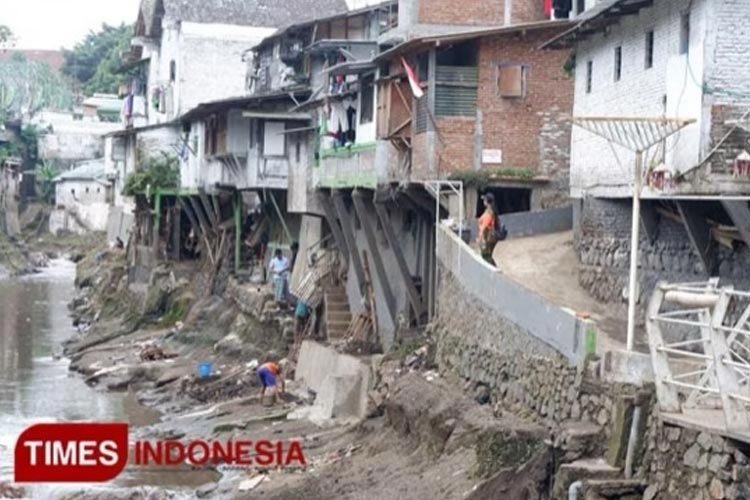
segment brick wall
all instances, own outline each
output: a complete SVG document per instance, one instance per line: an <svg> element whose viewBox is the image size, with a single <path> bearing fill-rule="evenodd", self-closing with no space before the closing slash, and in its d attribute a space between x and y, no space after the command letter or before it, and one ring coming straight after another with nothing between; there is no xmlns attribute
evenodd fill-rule
<svg viewBox="0 0 750 500"><path fill-rule="evenodd" d="M706 83L713 93L715 104L725 104L748 105L750 101L750 66L747 62L750 57L750 0L730 0L723 2L718 2L714 9L714 21L717 25L714 32L715 36L708 48Z"/></svg>
<svg viewBox="0 0 750 500"><path fill-rule="evenodd" d="M418 11L418 18L420 23L429 24L476 25L496 25L505 23L506 3L510 14L510 24L540 21L548 19L544 12L544 0L471 0L461 3L461 8L456 8L455 0L419 0Z"/></svg>
<svg viewBox="0 0 750 500"><path fill-rule="evenodd" d="M437 158L436 162L438 171L441 177L450 172L473 169L474 151L475 119L468 117L442 117L436 119L437 127L440 132L440 138L436 140L437 148Z"/></svg>
<svg viewBox="0 0 750 500"><path fill-rule="evenodd" d="M470 0L461 4L461 8L457 8L456 0L419 0L418 17L420 23L429 24L481 25L504 24L505 0Z"/></svg>
<svg viewBox="0 0 750 500"><path fill-rule="evenodd" d="M541 51L536 48L544 41L554 36L557 30L541 30L525 36L509 36L485 38L481 41L479 62L480 66L478 104L483 114L483 148L488 149L502 149L504 166L527 167L542 175L554 176L558 174L566 175L570 140L570 124L560 119L565 115L569 115L573 105L573 79L564 73L563 67L570 54L566 51ZM497 84L497 68L498 64L522 64L527 67L526 94L525 98L503 98L498 95Z"/></svg>

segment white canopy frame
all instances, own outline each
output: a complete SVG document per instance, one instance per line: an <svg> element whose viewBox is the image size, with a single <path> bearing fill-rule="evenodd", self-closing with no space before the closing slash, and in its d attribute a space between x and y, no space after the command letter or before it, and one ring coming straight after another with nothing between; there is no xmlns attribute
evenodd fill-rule
<svg viewBox="0 0 750 500"><path fill-rule="evenodd" d="M637 290L637 265L639 249L640 215L640 203L643 181L643 154L652 147L664 141L695 121L694 119L630 117L592 117L580 116L572 118L573 124L612 143L619 145L635 153L632 218L628 305L627 342L627 351L634 350L636 294Z"/></svg>

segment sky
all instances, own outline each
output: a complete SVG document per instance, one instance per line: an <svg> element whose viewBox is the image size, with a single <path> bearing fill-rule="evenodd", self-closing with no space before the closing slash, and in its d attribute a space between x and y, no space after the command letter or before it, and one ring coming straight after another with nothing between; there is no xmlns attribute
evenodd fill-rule
<svg viewBox="0 0 750 500"><path fill-rule="evenodd" d="M0 0L0 23L8 26L16 37L15 47L21 49L51 49L70 48L91 30L98 30L102 23L117 24L124 22L131 24L136 21L140 0Z"/></svg>

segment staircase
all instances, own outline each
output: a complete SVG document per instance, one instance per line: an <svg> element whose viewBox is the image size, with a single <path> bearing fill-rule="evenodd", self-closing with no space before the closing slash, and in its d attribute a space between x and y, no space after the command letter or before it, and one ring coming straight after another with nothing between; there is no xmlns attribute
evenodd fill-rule
<svg viewBox="0 0 750 500"><path fill-rule="evenodd" d="M336 339L344 337L351 321L351 313L345 289L339 285L327 287L324 291L324 314L325 328L329 339Z"/></svg>

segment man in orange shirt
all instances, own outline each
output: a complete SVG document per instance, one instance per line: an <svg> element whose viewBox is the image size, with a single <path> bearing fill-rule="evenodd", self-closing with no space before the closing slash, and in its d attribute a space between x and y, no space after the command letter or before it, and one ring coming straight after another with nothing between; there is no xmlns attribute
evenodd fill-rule
<svg viewBox="0 0 750 500"><path fill-rule="evenodd" d="M496 266L492 255L497 242L496 233L497 216L494 207L494 195L491 193L487 193L482 196L485 208L483 213L478 220L479 232L478 230L477 242L483 259L493 266Z"/></svg>
<svg viewBox="0 0 750 500"><path fill-rule="evenodd" d="M257 373L261 383L260 398L262 404L265 392L268 387L273 387L274 393L274 405L278 398L279 392L278 385L281 384L281 393L283 393L285 389L285 383L282 369L277 362L270 361L265 363L258 368ZM277 384L277 377L279 383Z"/></svg>

